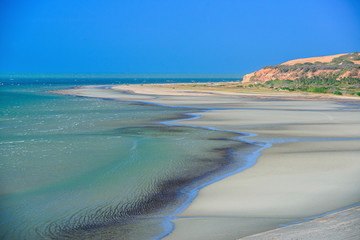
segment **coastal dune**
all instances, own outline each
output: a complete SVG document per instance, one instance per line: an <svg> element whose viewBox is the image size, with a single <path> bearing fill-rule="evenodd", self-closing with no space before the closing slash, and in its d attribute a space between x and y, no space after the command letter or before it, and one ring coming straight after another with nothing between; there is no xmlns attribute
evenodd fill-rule
<svg viewBox="0 0 360 240"><path fill-rule="evenodd" d="M201 118L176 122L183 125L206 126L224 130L257 134L245 139L269 147L262 151L254 166L201 189L193 202L171 221L175 224L174 231L164 239L234 239L251 235L277 228L282 224L305 221L310 218L360 203L360 157L360 104L353 98L336 98L322 99L313 96L279 95L262 96L255 94L246 94L212 91L203 92L194 90L175 89L170 85L161 87L161 91L156 87L138 85L129 87L119 86L109 89L95 90L90 88L72 90L62 93L95 97L113 97L124 100L144 101L167 105L211 108L213 110L201 113ZM360 229L351 226L350 233L360 234ZM130 91L137 94L129 96L123 93ZM266 239L255 235L252 239ZM324 238L310 238L305 239L326 239Z"/></svg>

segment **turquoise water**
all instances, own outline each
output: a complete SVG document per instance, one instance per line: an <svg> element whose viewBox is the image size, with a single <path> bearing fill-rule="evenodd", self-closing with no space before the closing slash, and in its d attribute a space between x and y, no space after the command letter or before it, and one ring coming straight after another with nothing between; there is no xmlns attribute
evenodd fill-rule
<svg viewBox="0 0 360 240"><path fill-rule="evenodd" d="M198 109L171 108L139 103L57 95L46 91L71 87L64 85L57 86L41 85L21 85L17 86L2 86L0 92L1 121L0 150L1 157L0 174L0 239L153 239L168 234L172 227L168 217L188 201L196 187L244 164L233 153L252 151L254 147L246 143L237 141L228 141L239 138L239 134L229 132L213 131L205 129L163 124L167 119L179 119L189 117L183 113L199 112Z"/></svg>

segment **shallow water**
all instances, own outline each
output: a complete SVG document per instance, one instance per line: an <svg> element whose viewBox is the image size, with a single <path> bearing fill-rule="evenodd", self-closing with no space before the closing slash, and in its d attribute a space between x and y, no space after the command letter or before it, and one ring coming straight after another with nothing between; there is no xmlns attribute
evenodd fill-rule
<svg viewBox="0 0 360 240"><path fill-rule="evenodd" d="M172 125L161 124L167 119L188 118L184 113L199 112L198 109L169 108L139 103L56 95L46 91L59 88L63 89L70 86L26 85L22 86L1 86L1 119L0 152L1 156L0 177L0 225L1 239L126 239L147 239L158 238L169 233L172 227L169 217L195 194L196 187L209 181L244 164L241 153L245 155L258 148L245 142L233 141L241 135L234 133Z"/></svg>

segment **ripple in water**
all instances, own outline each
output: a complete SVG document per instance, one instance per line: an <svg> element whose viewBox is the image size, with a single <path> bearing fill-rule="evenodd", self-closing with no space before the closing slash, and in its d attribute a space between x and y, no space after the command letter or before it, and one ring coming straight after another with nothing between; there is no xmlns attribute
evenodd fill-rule
<svg viewBox="0 0 360 240"><path fill-rule="evenodd" d="M170 108L97 99L62 96L44 93L47 87L33 86L8 86L1 89L1 108L2 116L0 144L1 157L0 180L0 225L1 239L151 239L167 233L171 228L168 216L181 206L189 198L188 194L200 184L243 164L237 153L241 152L245 154L254 150L255 146L237 141L228 141L237 138L239 134L176 126L168 126L157 123L160 118L183 118L185 112L194 112L199 110Z"/></svg>

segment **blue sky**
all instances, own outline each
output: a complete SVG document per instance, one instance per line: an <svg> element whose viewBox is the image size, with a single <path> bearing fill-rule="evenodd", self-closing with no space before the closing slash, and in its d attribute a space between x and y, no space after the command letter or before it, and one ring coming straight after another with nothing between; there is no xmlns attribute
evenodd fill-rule
<svg viewBox="0 0 360 240"><path fill-rule="evenodd" d="M235 0L147 0L106 0L102 1L88 0L30 0L0 0L0 73L69 73L182 74L208 73L212 74L235 73L246 73L257 70L266 65L273 65L292 59L360 51L360 0L274 0L270 1L260 0L243 1Z"/></svg>

